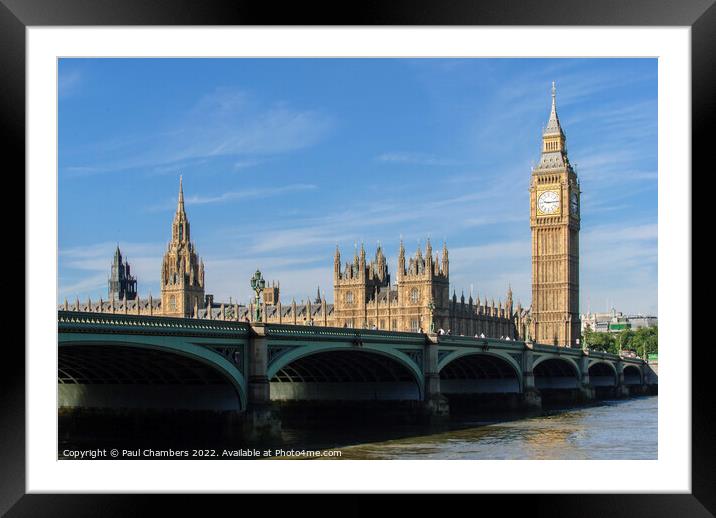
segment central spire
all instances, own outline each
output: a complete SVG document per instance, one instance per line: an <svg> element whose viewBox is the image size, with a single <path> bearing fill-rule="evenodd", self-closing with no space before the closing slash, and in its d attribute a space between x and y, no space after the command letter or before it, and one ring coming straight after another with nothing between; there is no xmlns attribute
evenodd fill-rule
<svg viewBox="0 0 716 518"><path fill-rule="evenodd" d="M181 175L180 174L179 190L177 208L172 227L172 241L180 243L187 243L190 241L189 224L184 205L183 184Z"/></svg>
<svg viewBox="0 0 716 518"><path fill-rule="evenodd" d="M184 212L184 197L183 192L182 175L180 175L179 189L178 200L177 212Z"/></svg>

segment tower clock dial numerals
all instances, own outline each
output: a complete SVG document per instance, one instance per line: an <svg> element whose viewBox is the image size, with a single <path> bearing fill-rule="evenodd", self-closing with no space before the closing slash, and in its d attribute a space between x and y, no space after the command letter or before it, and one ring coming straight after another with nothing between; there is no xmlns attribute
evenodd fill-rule
<svg viewBox="0 0 716 518"><path fill-rule="evenodd" d="M558 212L560 207L560 197L558 191L545 191L539 194L537 205L538 209L541 214L554 214Z"/></svg>
<svg viewBox="0 0 716 518"><path fill-rule="evenodd" d="M571 213L575 216L578 212L578 197L576 192L571 193L570 201Z"/></svg>

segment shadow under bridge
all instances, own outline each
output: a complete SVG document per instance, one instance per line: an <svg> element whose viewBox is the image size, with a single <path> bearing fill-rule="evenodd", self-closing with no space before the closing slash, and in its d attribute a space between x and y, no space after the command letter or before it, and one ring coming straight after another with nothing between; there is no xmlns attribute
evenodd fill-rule
<svg viewBox="0 0 716 518"><path fill-rule="evenodd" d="M516 366L505 358L495 355L480 353L472 353L457 357L445 365L440 370L440 390L444 395L459 394L508 394L521 392L521 381Z"/></svg>
<svg viewBox="0 0 716 518"><path fill-rule="evenodd" d="M145 344L119 343L65 343L61 344L58 351L58 404L60 408L73 409L105 409L200 410L236 411L245 408L240 380L234 379L229 371L222 369L222 362L227 363L219 355L197 348L197 354L149 346Z"/></svg>
<svg viewBox="0 0 716 518"><path fill-rule="evenodd" d="M344 349L336 349L310 352L306 354L290 354L275 365L269 366L270 393L271 401L308 401L312 400L337 401L372 401L389 400L414 401L422 399L422 386L419 373L414 365L395 354L387 351Z"/></svg>

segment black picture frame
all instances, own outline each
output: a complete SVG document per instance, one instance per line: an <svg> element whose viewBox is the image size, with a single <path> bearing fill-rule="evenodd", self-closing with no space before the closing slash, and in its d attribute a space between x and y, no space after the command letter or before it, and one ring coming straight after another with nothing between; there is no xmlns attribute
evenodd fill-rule
<svg viewBox="0 0 716 518"><path fill-rule="evenodd" d="M125 0L0 0L0 106L5 164L10 157L13 171L25 171L25 30L27 26L146 25L448 25L675 26L691 27L692 119L692 170L713 171L708 128L713 130L716 95L716 0L608 0L597 2L586 0L529 0L522 2L477 2L466 0L445 2L421 0L287 3L279 8L272 3L255 1ZM716 460L713 424L714 392L709 385L711 366L707 360L692 363L692 494L599 495L509 495L481 497L502 506L509 504L510 512L526 512L533 516L689 516L712 516L716 511ZM0 512L9 516L134 516L147 500L155 501L159 498L142 495L25 495L25 350L17 345L5 344L2 357L4 367L0 400ZM161 498L165 515L172 511L168 507L180 507L186 514L196 508L206 510L205 503L189 503L185 494ZM693 340L692 357L708 356L708 342ZM373 507L368 501L351 498L357 502L344 506L354 513ZM685 337L684 346L689 346L692 337ZM692 318L689 310L682 318ZM690 301L682 301L689 309Z"/></svg>

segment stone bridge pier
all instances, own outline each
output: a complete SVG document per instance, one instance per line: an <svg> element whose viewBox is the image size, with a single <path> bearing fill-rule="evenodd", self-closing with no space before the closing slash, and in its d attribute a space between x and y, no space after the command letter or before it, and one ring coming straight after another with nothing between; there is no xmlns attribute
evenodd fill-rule
<svg viewBox="0 0 716 518"><path fill-rule="evenodd" d="M447 397L441 393L440 380L440 375L438 365L438 358L439 344L437 335L427 335L424 350L424 389L425 411L428 416L445 417L449 415L449 403Z"/></svg>
<svg viewBox="0 0 716 518"><path fill-rule="evenodd" d="M534 372L533 373L534 355L531 342L526 342L521 362L522 368L523 390L522 395L525 408L537 409L541 408L542 404L541 400L541 396L535 385Z"/></svg>
<svg viewBox="0 0 716 518"><path fill-rule="evenodd" d="M270 385L268 375L268 342L265 325L260 323L251 326L251 335L248 341L248 370L247 383L248 405L245 411L244 421L245 433L251 438L271 437L279 434L281 427L280 418L271 403Z"/></svg>

